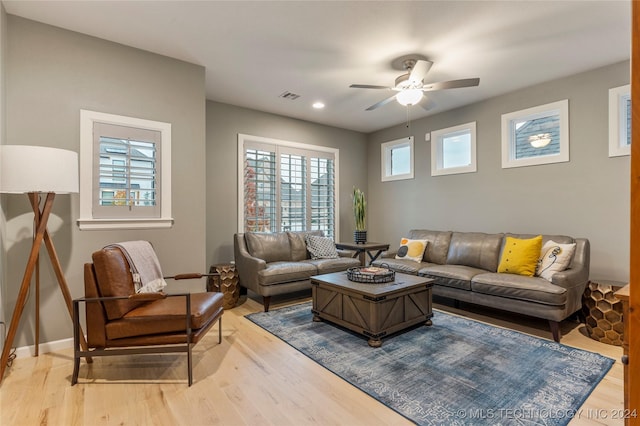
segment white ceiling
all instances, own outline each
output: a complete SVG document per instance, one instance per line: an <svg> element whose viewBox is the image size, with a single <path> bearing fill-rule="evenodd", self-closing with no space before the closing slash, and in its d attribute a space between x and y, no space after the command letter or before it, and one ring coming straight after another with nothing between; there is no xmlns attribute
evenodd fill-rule
<svg viewBox="0 0 640 426"><path fill-rule="evenodd" d="M366 108L390 95L387 91L348 88L353 83L391 86L401 72L392 68L394 58L413 53L424 55L435 63L425 78L425 83L472 77L480 77L479 87L429 92L437 107L428 112L419 107L410 107L411 120L542 82L624 60L630 57L630 1L352 1L348 2L318 1L7 1L3 2L8 13L201 65L206 68L206 98L211 100L364 132L369 132L404 122L407 117L405 108L393 102L371 112ZM278 98L286 90L301 96L294 101ZM324 110L314 110L310 105L318 100L327 104Z"/></svg>

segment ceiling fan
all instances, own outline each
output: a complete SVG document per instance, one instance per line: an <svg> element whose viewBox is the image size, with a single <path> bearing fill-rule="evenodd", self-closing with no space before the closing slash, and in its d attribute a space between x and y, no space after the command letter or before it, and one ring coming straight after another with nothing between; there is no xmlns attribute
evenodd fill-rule
<svg viewBox="0 0 640 426"><path fill-rule="evenodd" d="M423 92L477 86L479 85L479 78L472 78L424 84L424 79L427 73L430 69L433 63L420 55L413 54L401 57L392 62L393 68L400 69L408 71L396 78L394 87L359 84L353 84L349 86L353 88L375 89L392 90L398 92L392 96L372 105L365 110L369 111L376 109L390 102L395 99L403 106L420 104L425 109L431 109L435 104L425 96ZM424 97L427 101L422 101Z"/></svg>

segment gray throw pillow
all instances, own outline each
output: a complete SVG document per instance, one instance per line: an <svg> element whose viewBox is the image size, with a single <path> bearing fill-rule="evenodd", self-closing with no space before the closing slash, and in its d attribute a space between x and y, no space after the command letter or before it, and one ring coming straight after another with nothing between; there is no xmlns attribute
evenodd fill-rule
<svg viewBox="0 0 640 426"><path fill-rule="evenodd" d="M323 237L311 235L306 235L305 238L307 246L307 249L311 255L311 259L332 259L339 258L334 242L331 238L327 237Z"/></svg>

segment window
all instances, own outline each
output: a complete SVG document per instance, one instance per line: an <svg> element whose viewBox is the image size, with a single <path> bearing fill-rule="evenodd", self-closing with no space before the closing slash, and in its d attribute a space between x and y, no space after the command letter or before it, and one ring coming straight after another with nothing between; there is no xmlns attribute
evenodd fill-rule
<svg viewBox="0 0 640 426"><path fill-rule="evenodd" d="M414 140L413 136L384 143L381 146L381 178L383 182L397 180L410 179L414 179L413 160Z"/></svg>
<svg viewBox="0 0 640 426"><path fill-rule="evenodd" d="M453 174L477 172L476 159L476 122L472 122L456 126L431 132L431 175L436 176Z"/></svg>
<svg viewBox="0 0 640 426"><path fill-rule="evenodd" d="M173 221L171 217L171 125L167 123L157 122L84 110L81 111L80 218L78 222L80 229L133 229L170 227Z"/></svg>
<svg viewBox="0 0 640 426"><path fill-rule="evenodd" d="M238 145L239 171L241 175L239 179L239 232L269 232L322 230L325 236L333 237L338 234L338 225L336 221L338 209L337 179L338 153L336 149L239 134Z"/></svg>
<svg viewBox="0 0 640 426"><path fill-rule="evenodd" d="M609 157L630 155L631 139L631 106L630 85L627 85L609 89Z"/></svg>
<svg viewBox="0 0 640 426"><path fill-rule="evenodd" d="M569 161L568 100L556 102L502 115L502 167L507 168L563 162Z"/></svg>

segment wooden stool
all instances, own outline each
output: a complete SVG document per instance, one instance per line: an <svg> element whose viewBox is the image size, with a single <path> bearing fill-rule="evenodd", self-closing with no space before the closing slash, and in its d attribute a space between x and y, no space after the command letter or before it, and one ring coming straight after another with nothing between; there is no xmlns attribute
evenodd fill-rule
<svg viewBox="0 0 640 426"><path fill-rule="evenodd" d="M613 293L625 285L624 283L605 280L593 280L588 283L583 296L583 311L587 333L592 339L611 345L621 346L623 341L623 335L624 329L622 317L623 317L623 309L622 302Z"/></svg>
<svg viewBox="0 0 640 426"><path fill-rule="evenodd" d="M238 285L239 281L238 272L236 271L235 264L229 263L224 264L216 264L211 266L209 272L212 273L218 273L218 276L209 277L207 284L207 291L212 292L219 292L223 293L223 307L225 310L233 308L237 304L239 297L240 286Z"/></svg>

